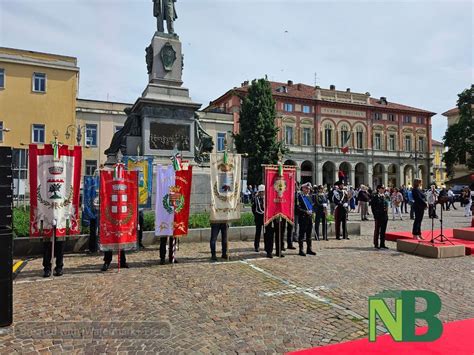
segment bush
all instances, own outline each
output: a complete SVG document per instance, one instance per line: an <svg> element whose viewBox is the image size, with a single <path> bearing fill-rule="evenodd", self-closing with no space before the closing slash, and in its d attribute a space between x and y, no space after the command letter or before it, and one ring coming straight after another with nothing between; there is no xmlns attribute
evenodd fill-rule
<svg viewBox="0 0 474 355"><path fill-rule="evenodd" d="M210 226L209 214L207 213L196 213L198 214L194 214L190 215L189 220L189 227L190 229L203 228L209 228Z"/></svg>
<svg viewBox="0 0 474 355"><path fill-rule="evenodd" d="M28 237L29 235L29 221L30 217L29 212L29 208L23 209L25 208L14 208L13 211L13 229L14 237L18 238L23 237Z"/></svg>
<svg viewBox="0 0 474 355"><path fill-rule="evenodd" d="M251 226L255 225L254 218L253 214L250 212L243 212L242 214L241 212L241 217L240 221L236 221L232 222L231 226Z"/></svg>
<svg viewBox="0 0 474 355"><path fill-rule="evenodd" d="M149 212L144 212L144 226L143 230L146 231L154 231L155 229L154 223L155 219L155 213L152 211L147 211Z"/></svg>

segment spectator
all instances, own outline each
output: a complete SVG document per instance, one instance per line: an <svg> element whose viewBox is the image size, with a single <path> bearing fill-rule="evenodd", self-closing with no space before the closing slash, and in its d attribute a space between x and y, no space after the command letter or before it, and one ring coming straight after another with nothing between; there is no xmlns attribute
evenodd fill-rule
<svg viewBox="0 0 474 355"><path fill-rule="evenodd" d="M403 220L402 215L401 208L403 200L403 197L401 193L397 188L394 188L391 197L392 210L393 220L395 220L395 215L399 215L400 220Z"/></svg>

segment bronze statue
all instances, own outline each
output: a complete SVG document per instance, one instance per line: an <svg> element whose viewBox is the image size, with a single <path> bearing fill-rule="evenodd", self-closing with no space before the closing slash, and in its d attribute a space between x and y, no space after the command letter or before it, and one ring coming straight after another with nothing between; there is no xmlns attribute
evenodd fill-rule
<svg viewBox="0 0 474 355"><path fill-rule="evenodd" d="M174 21L178 18L176 13L175 4L176 0L153 0L154 5L153 10L153 14L157 19L157 31L164 33L164 21L168 22L167 23L167 29L169 34L174 34Z"/></svg>
<svg viewBox="0 0 474 355"><path fill-rule="evenodd" d="M199 119L199 115L195 112L195 144L194 153L195 157L194 160L199 164L208 163L210 160L209 154L212 152L214 145L212 137L204 130Z"/></svg>
<svg viewBox="0 0 474 355"><path fill-rule="evenodd" d="M141 120L140 115L131 112L131 108L128 107L123 110L127 114L127 118L122 129L116 132L113 137L109 148L103 153L108 156L116 156L119 151L124 155L126 155L126 136L141 136Z"/></svg>

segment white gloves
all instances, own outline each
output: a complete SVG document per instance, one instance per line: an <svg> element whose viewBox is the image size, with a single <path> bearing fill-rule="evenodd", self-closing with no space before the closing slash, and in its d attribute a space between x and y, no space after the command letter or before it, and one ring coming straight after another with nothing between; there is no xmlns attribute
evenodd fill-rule
<svg viewBox="0 0 474 355"><path fill-rule="evenodd" d="M347 208L348 206L347 202L346 204L345 202L343 205L344 208Z"/></svg>
<svg viewBox="0 0 474 355"><path fill-rule="evenodd" d="M327 203L324 203L322 204L323 208L327 208Z"/></svg>

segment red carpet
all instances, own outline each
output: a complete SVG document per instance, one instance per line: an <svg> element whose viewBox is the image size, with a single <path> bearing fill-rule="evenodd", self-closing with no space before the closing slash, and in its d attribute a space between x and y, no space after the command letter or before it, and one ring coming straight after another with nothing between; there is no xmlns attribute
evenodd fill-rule
<svg viewBox="0 0 474 355"><path fill-rule="evenodd" d="M370 343L367 338L331 345L309 349L291 353L292 354L348 354L352 355L363 354L385 354L389 355L410 354L423 355L427 354L446 355L472 355L474 352L474 343L473 339L474 329L474 318L469 320L457 321L443 324L443 333L440 339L433 342L407 343L399 342L395 342L390 335L385 335L378 337L376 342ZM425 333L426 327L419 327L415 333L420 334Z"/></svg>
<svg viewBox="0 0 474 355"><path fill-rule="evenodd" d="M466 248L466 255L474 255L474 241L465 240L457 239L453 238L453 229L444 229L443 234L455 245L464 245ZM391 241L395 241L398 239L413 240L412 236L411 231L407 232L386 232L386 240ZM422 231L422 236L425 240L425 242L429 242L431 239L431 230ZM434 230L433 234L436 238L441 232L439 228L438 230ZM448 242L442 243L436 242L435 245L452 245ZM474 228L459 228L466 230L474 230Z"/></svg>

